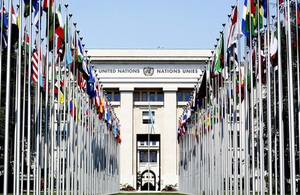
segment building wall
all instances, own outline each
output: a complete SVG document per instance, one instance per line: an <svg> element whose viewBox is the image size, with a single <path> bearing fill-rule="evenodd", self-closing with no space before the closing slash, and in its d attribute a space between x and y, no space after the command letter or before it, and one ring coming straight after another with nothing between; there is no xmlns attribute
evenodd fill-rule
<svg viewBox="0 0 300 195"><path fill-rule="evenodd" d="M137 147L137 134L148 134L148 125L142 123L142 111L149 111L149 101L144 102L142 101L137 102L133 101L134 92L140 90L146 90L163 91L165 99L161 102L151 102L151 108L155 113L155 134L161 134L160 146L161 184L161 190L165 185L178 183L178 155L177 130L178 120L187 102L177 102L177 92L181 89L193 90L200 77L208 56L211 56L211 50L108 50L88 50L88 56L91 56L91 62L97 71L97 76L106 91L112 89L120 92L120 102L112 102L112 106L115 107L115 111L120 120L121 124L122 143L120 149L120 175L122 184L127 183L133 185L136 189Z"/></svg>

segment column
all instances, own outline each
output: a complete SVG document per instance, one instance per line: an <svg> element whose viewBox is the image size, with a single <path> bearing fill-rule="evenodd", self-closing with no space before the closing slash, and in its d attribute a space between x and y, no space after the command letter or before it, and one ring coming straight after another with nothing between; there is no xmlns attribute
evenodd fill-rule
<svg viewBox="0 0 300 195"><path fill-rule="evenodd" d="M134 161L135 161L133 152L135 147L134 141L133 122L133 92L134 88L132 87L122 87L124 88L120 88L120 114L118 114L118 115L120 119L122 135L122 142L120 146L120 180L121 184L127 183L133 186L135 186L133 173L134 173L133 169Z"/></svg>
<svg viewBox="0 0 300 195"><path fill-rule="evenodd" d="M176 174L177 166L177 139L176 135L177 131L176 129L177 117L177 87L163 87L164 95L164 124L161 135L161 170L163 185L161 188L165 188L165 185L174 184L178 183L178 175Z"/></svg>

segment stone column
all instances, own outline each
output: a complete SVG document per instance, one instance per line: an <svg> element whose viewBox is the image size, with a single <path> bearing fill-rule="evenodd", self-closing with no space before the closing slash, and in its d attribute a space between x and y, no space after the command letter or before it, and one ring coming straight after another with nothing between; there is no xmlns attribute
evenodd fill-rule
<svg viewBox="0 0 300 195"><path fill-rule="evenodd" d="M120 106L121 104L119 118L120 119L121 127L122 142L120 146L120 180L121 184L127 183L133 186L137 186L135 184L135 179L133 175L134 171L135 158L133 157L135 156L134 151L135 145L134 141L133 120L133 92L134 88L132 87L122 87L124 88L120 88Z"/></svg>
<svg viewBox="0 0 300 195"><path fill-rule="evenodd" d="M178 183L178 175L176 175L177 165L176 157L177 153L176 147L177 141L176 133L177 133L176 127L177 119L177 87L163 87L164 95L164 126L161 132L161 169L163 184L160 189L164 188L165 185Z"/></svg>

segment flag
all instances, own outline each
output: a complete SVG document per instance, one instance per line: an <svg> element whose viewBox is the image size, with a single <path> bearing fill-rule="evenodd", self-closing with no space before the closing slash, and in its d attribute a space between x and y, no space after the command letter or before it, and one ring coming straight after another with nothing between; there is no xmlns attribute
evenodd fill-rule
<svg viewBox="0 0 300 195"><path fill-rule="evenodd" d="M68 18L66 15L66 21L64 30L66 31L65 44L66 42L66 63L67 69L68 67L71 71L70 66L70 65L73 61L73 57L72 55L70 42L69 39L70 41L69 36L69 29Z"/></svg>
<svg viewBox="0 0 300 195"><path fill-rule="evenodd" d="M255 12L256 10L255 14L254 23L255 29L258 29L258 23L261 30L262 27L263 29L263 9L262 4L258 3L260 4L258 4L257 0L253 0L253 8L254 6L256 7Z"/></svg>
<svg viewBox="0 0 300 195"><path fill-rule="evenodd" d="M3 28L2 41L2 49L5 49L6 48L8 44L7 43L7 36L8 38L7 31L8 25L7 20L8 22L6 12L4 4L3 5L3 22L1 22L0 24L1 26L1 23L3 23L3 27L2 30ZM2 21L1 15L0 13L0 18Z"/></svg>
<svg viewBox="0 0 300 195"><path fill-rule="evenodd" d="M273 66L277 66L278 62L277 55L278 47L277 32L278 31L274 32L274 25L273 23L271 34L270 49L270 53L271 63Z"/></svg>
<svg viewBox="0 0 300 195"><path fill-rule="evenodd" d="M223 33L220 40L218 55L218 56L216 64L214 68L216 70L220 73L221 73L223 68L224 68L224 42L223 44L224 40Z"/></svg>
<svg viewBox="0 0 300 195"><path fill-rule="evenodd" d="M12 7L12 22L11 20L12 24L11 22L12 26L11 41L12 45L13 45L18 41L19 29L17 17L14 10L13 5Z"/></svg>
<svg viewBox="0 0 300 195"><path fill-rule="evenodd" d="M39 11L41 10L41 6L39 5L39 1L37 0L33 0L32 5L34 12L34 19L33 23L37 26L35 27L39 27L39 25L40 17L42 16L42 12ZM39 14L40 13L40 16Z"/></svg>
<svg viewBox="0 0 300 195"><path fill-rule="evenodd" d="M261 1L260 4L262 7L264 12L263 13L263 17L266 18L267 18L267 10L268 6L267 8L268 4L267 6L267 0L259 0Z"/></svg>
<svg viewBox="0 0 300 195"><path fill-rule="evenodd" d="M63 25L61 13L61 2L59 2L58 9L56 15L55 33L58 35L57 40L57 50L58 58L60 58L60 61L63 61L64 56L65 44L65 39Z"/></svg>
<svg viewBox="0 0 300 195"><path fill-rule="evenodd" d="M39 62L38 57L38 51L36 43L36 41L35 41L32 54L32 72L31 76L34 83L37 83L38 79L38 60Z"/></svg>
<svg viewBox="0 0 300 195"><path fill-rule="evenodd" d="M238 10L236 6L235 6L233 15L230 20L231 20L231 22L229 28L229 33L228 37L227 48L230 48L235 42L236 44L237 39L242 36L240 26L238 23Z"/></svg>
<svg viewBox="0 0 300 195"><path fill-rule="evenodd" d="M238 57L236 43L233 43L230 48L227 49L227 59L228 65L231 64L231 68L230 66L229 71L234 70L232 69L236 66L238 66Z"/></svg>
<svg viewBox="0 0 300 195"><path fill-rule="evenodd" d="M206 70L205 70L203 75L201 84L199 90L197 94L197 99L199 102L201 98L202 99L206 97L207 81Z"/></svg>
<svg viewBox="0 0 300 195"><path fill-rule="evenodd" d="M54 22L53 24L54 14L54 10L55 10L53 6L54 6L53 1L55 0L50 0L50 5L48 5L48 0L44 0L43 9L47 14L47 15L49 18L49 25L48 22L48 17L46 20L46 36L49 40L49 51L52 51L53 49L53 28Z"/></svg>
<svg viewBox="0 0 300 195"><path fill-rule="evenodd" d="M24 5L25 3L24 8L24 16L25 18L29 16L30 13L29 12L30 7L29 2L29 0L24 0Z"/></svg>
<svg viewBox="0 0 300 195"><path fill-rule="evenodd" d="M243 10L242 25L242 31L244 35L248 38L249 38L249 31L247 31L246 24L247 24L248 14L248 1L246 0L244 2Z"/></svg>
<svg viewBox="0 0 300 195"><path fill-rule="evenodd" d="M149 103L149 119L151 122L153 132L155 135L154 124L154 120L151 109L150 102Z"/></svg>

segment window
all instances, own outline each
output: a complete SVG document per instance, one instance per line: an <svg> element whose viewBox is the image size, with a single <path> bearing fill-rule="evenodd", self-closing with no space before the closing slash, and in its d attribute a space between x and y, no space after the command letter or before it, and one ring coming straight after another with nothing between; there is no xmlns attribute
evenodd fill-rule
<svg viewBox="0 0 300 195"><path fill-rule="evenodd" d="M144 111L142 112L143 118L143 124L151 124L151 120L149 118L149 111ZM153 125L155 122L155 113L156 112L152 111L153 121Z"/></svg>
<svg viewBox="0 0 300 195"><path fill-rule="evenodd" d="M185 101L189 101L190 95L192 93L188 92L185 92Z"/></svg>
<svg viewBox="0 0 300 195"><path fill-rule="evenodd" d="M163 93L162 92L158 92L157 95L157 101L163 101Z"/></svg>
<svg viewBox="0 0 300 195"><path fill-rule="evenodd" d="M152 153L152 157L151 162L157 162L157 155L156 151L153 151Z"/></svg>
<svg viewBox="0 0 300 195"><path fill-rule="evenodd" d="M183 92L177 92L177 101L183 101Z"/></svg>
<svg viewBox="0 0 300 195"><path fill-rule="evenodd" d="M139 161L142 162L148 162L148 150L143 150L141 151L140 152L140 157ZM149 155L150 159L149 158L150 162L157 162L157 151L150 151L150 157Z"/></svg>
<svg viewBox="0 0 300 195"><path fill-rule="evenodd" d="M134 92L134 101L140 101L140 93L138 92Z"/></svg>
<svg viewBox="0 0 300 195"><path fill-rule="evenodd" d="M142 92L142 101L148 101L147 94L147 92Z"/></svg>
<svg viewBox="0 0 300 195"><path fill-rule="evenodd" d="M152 145L155 146L156 145L156 141L152 141Z"/></svg>
<svg viewBox="0 0 300 195"><path fill-rule="evenodd" d="M114 101L120 101L120 93L118 92L114 92Z"/></svg>
<svg viewBox="0 0 300 195"><path fill-rule="evenodd" d="M155 101L155 92L150 92L150 101Z"/></svg>
<svg viewBox="0 0 300 195"><path fill-rule="evenodd" d="M108 100L109 101L120 101L120 92L115 90L107 90L106 93Z"/></svg>
<svg viewBox="0 0 300 195"><path fill-rule="evenodd" d="M107 95L108 101L112 101L112 92L107 92Z"/></svg>
<svg viewBox="0 0 300 195"><path fill-rule="evenodd" d="M140 162L144 162L144 151L141 151L140 154Z"/></svg>
<svg viewBox="0 0 300 195"><path fill-rule="evenodd" d="M144 145L144 141L142 141L139 143L143 146Z"/></svg>

